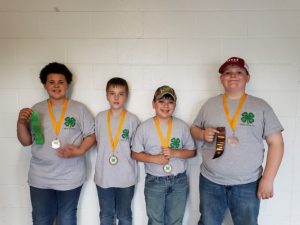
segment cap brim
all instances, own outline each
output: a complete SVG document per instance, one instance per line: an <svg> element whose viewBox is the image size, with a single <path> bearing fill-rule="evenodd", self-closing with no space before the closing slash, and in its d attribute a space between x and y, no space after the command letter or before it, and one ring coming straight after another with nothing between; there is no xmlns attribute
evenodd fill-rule
<svg viewBox="0 0 300 225"><path fill-rule="evenodd" d="M222 74L224 73L225 69L229 66L236 66L246 70L248 74L249 72L247 68L245 63L245 66L242 66L238 64L230 62L227 62L223 64L219 69L219 73Z"/></svg>
<svg viewBox="0 0 300 225"><path fill-rule="evenodd" d="M172 93L168 92L165 92L167 93L164 93L155 97L156 100L162 99L165 95L170 95L173 99L175 102L177 98L176 99L176 95L175 97Z"/></svg>

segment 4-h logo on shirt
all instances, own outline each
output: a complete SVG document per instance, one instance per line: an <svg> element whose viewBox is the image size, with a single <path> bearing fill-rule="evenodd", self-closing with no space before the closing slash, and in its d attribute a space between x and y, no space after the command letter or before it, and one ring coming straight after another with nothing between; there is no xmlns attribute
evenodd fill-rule
<svg viewBox="0 0 300 225"><path fill-rule="evenodd" d="M73 117L66 117L65 120L64 125L67 126L65 127L70 129L73 128L76 124L76 119Z"/></svg>
<svg viewBox="0 0 300 225"><path fill-rule="evenodd" d="M246 125L250 126L249 125L251 126L254 122L255 115L251 112L244 112L241 114L242 118L241 116L242 125Z"/></svg>
<svg viewBox="0 0 300 225"><path fill-rule="evenodd" d="M122 140L124 140L128 141L129 139L129 130L128 129L124 129L122 132L122 136L121 134Z"/></svg>
<svg viewBox="0 0 300 225"><path fill-rule="evenodd" d="M178 138L172 138L170 141L170 148L175 149L179 149L180 145L180 139Z"/></svg>

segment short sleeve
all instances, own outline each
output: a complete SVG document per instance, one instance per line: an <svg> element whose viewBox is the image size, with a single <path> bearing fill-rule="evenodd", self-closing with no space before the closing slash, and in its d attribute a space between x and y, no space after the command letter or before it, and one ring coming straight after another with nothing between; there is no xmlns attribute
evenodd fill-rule
<svg viewBox="0 0 300 225"><path fill-rule="evenodd" d="M194 140L191 135L189 127L185 124L184 124L183 141L182 140L183 145L183 149L191 150L195 150L196 148Z"/></svg>
<svg viewBox="0 0 300 225"><path fill-rule="evenodd" d="M205 106L202 106L197 115L192 125L192 126L200 128L204 128L204 116Z"/></svg>
<svg viewBox="0 0 300 225"><path fill-rule="evenodd" d="M273 133L280 132L284 131L283 130L283 127L280 122L278 118L275 113L271 107L271 106L266 103L266 106L264 110L264 130L263 137L265 138L269 135Z"/></svg>
<svg viewBox="0 0 300 225"><path fill-rule="evenodd" d="M132 142L132 151L139 153L139 152L143 152L145 150L144 143L144 127L142 123L141 125L139 125L133 137Z"/></svg>
<svg viewBox="0 0 300 225"><path fill-rule="evenodd" d="M83 105L81 105L82 110L81 115L81 125L82 133L84 138L95 133L95 123L94 118L88 109Z"/></svg>

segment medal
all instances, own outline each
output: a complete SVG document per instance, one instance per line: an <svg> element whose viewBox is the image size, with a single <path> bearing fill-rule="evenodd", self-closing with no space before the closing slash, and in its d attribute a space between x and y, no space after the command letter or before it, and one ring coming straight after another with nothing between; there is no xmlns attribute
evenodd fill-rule
<svg viewBox="0 0 300 225"><path fill-rule="evenodd" d="M163 166L163 168L164 172L169 173L172 171L172 166L169 164L167 164Z"/></svg>
<svg viewBox="0 0 300 225"><path fill-rule="evenodd" d="M65 114L67 109L68 101L69 100L65 99L60 116L59 120L57 123L56 121L52 105L51 100L48 100L48 109L49 113L53 128L54 132L56 136L56 138L51 142L51 146L53 149L57 149L61 147L61 144L57 137L58 137L63 121L64 117Z"/></svg>
<svg viewBox="0 0 300 225"><path fill-rule="evenodd" d="M115 155L111 155L113 156L110 156L109 161L110 164L112 165L116 165L118 163L118 159Z"/></svg>
<svg viewBox="0 0 300 225"><path fill-rule="evenodd" d="M60 141L57 139L55 139L51 142L51 146L53 149L57 149L61 147Z"/></svg>
<svg viewBox="0 0 300 225"><path fill-rule="evenodd" d="M235 146L238 144L239 144L239 140L233 133L233 135L227 138L227 140L228 144L229 144L234 147Z"/></svg>
<svg viewBox="0 0 300 225"><path fill-rule="evenodd" d="M157 117L155 117L153 118L156 129L161 142L163 148L168 148L171 137L172 127L172 116L168 121L168 125L166 138L164 138L162 131L160 127L159 121ZM172 171L172 167L169 163L163 166L163 170L167 173L170 173Z"/></svg>
<svg viewBox="0 0 300 225"><path fill-rule="evenodd" d="M226 100L226 96L224 93L223 98L223 106L227 120L233 133L232 135L227 138L228 145L235 146L239 144L239 140L238 137L235 136L235 131L238 118L243 105L246 99L247 95L248 94L244 94L240 99L235 113L233 118L231 118Z"/></svg>
<svg viewBox="0 0 300 225"><path fill-rule="evenodd" d="M110 119L111 115L111 111L109 110L108 109L107 116L107 129L110 142L112 151L113 153L111 157L110 155L109 162L111 165L115 165L118 163L118 159L114 154L115 151L117 147L119 140L123 124L125 119L126 112L124 109L123 111L121 115L121 116L118 127L117 131L114 138L113 139L112 132Z"/></svg>

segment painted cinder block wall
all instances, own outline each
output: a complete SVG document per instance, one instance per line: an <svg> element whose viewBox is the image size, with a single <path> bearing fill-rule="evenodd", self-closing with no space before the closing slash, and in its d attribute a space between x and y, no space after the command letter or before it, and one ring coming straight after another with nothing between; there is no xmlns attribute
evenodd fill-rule
<svg viewBox="0 0 300 225"><path fill-rule="evenodd" d="M48 62L57 61L67 64L76 77L70 91L71 97L85 103L95 116L98 111L108 108L105 98L105 84L112 76L120 76L128 80L131 91L127 108L143 120L153 115L151 102L154 91L160 85L167 84L175 88L178 96L178 104L175 115L191 124L201 106L206 99L221 92L217 70L219 65L230 56L240 56L245 58L250 66L251 78L247 91L268 101L274 109L285 128L284 135L286 153L275 183L275 198L262 202L259 220L261 225L300 225L299 203L300 199L300 155L299 151L300 139L300 84L300 2L296 0L255 0L251 1L231 0L226 1L220 0L205 1L201 0L55 0L0 0L0 174L0 225L31 225L31 210L27 178L30 156L30 148L21 146L16 139L16 122L19 110L23 107L29 107L47 97L38 79L39 70ZM84 186L80 201L78 215L79 225L99 225L98 213L99 209L93 178L93 172L96 154L94 148L87 155L88 178ZM196 225L199 217L198 207L199 203L198 182L201 156L189 160L190 193L183 225ZM145 225L147 220L143 192L144 172L141 164L140 169L140 180L137 186L133 203L134 225ZM224 224L233 225L228 216Z"/></svg>

